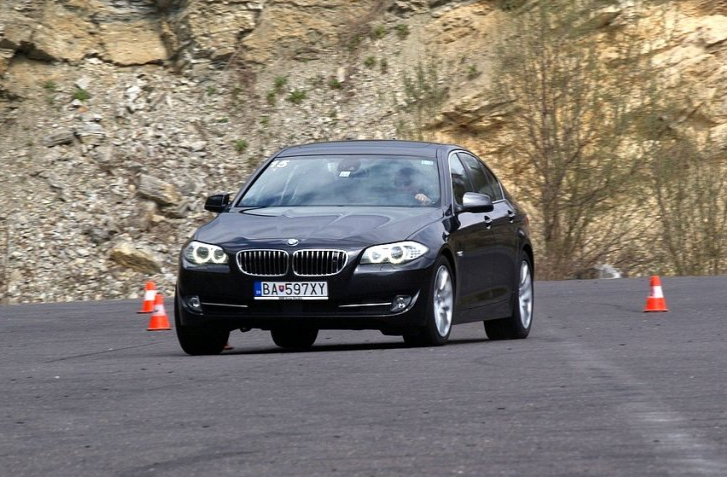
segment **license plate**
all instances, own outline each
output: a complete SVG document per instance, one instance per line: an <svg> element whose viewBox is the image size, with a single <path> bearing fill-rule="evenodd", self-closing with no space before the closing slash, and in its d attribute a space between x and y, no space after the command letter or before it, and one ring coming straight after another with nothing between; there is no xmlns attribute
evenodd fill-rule
<svg viewBox="0 0 727 477"><path fill-rule="evenodd" d="M257 300L328 300L328 293L327 282L266 282L258 281L254 283L254 298Z"/></svg>

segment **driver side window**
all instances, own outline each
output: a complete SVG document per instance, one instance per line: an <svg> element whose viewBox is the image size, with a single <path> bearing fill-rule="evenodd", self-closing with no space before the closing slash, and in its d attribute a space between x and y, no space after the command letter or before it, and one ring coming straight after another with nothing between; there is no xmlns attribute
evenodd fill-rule
<svg viewBox="0 0 727 477"><path fill-rule="evenodd" d="M449 157L449 167L451 176L452 190L454 200L457 205L462 205L463 201L463 197L465 193L474 191L466 172L465 168L455 153Z"/></svg>
<svg viewBox="0 0 727 477"><path fill-rule="evenodd" d="M469 172L474 184L474 191L479 193L488 195L493 202L504 199L499 183L492 173L475 157L469 154L461 152L457 154L460 158Z"/></svg>

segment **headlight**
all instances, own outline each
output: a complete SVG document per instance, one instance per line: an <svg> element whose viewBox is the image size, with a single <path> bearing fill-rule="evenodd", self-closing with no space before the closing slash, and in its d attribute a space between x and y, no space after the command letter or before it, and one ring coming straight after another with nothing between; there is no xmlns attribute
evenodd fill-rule
<svg viewBox="0 0 727 477"><path fill-rule="evenodd" d="M221 247L194 241L192 241L184 248L183 255L186 260L192 264L197 265L204 265L213 264L220 265L228 263L228 258L224 251Z"/></svg>
<svg viewBox="0 0 727 477"><path fill-rule="evenodd" d="M427 247L419 243L411 241L404 241L391 244L381 245L370 247L364 251L361 261L362 264L380 264L384 263L397 264L402 264L414 260L429 251Z"/></svg>

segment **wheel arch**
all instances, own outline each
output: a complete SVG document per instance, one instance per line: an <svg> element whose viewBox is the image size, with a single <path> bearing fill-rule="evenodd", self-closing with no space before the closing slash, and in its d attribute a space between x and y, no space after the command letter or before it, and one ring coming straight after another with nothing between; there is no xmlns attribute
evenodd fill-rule
<svg viewBox="0 0 727 477"><path fill-rule="evenodd" d="M445 247L440 250L440 256L446 258L452 271L452 277L454 282L455 288L455 294L457 289L458 276L458 271L456 265L456 261L455 261L453 252L447 247Z"/></svg>
<svg viewBox="0 0 727 477"><path fill-rule="evenodd" d="M522 247L522 251L527 254L531 266L533 277L535 276L535 265L534 254L531 243L525 243Z"/></svg>

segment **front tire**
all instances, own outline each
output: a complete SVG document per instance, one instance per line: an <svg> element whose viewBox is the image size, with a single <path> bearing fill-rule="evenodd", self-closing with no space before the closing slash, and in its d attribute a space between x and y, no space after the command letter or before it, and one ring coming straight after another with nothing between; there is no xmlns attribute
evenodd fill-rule
<svg viewBox="0 0 727 477"><path fill-rule="evenodd" d="M440 257L435 263L428 301L426 322L424 327L410 330L404 333L403 338L405 343L410 346L440 346L446 343L450 336L454 311L455 285L449 262L446 258Z"/></svg>
<svg viewBox="0 0 727 477"><path fill-rule="evenodd" d="M192 356L205 355L215 355L219 354L224 350L229 338L229 330L212 326L186 326L181 324L181 313L183 312L177 296L175 294L175 304L174 308L175 322L175 329L178 340L181 347L184 352Z"/></svg>
<svg viewBox="0 0 727 477"><path fill-rule="evenodd" d="M314 344L318 334L318 329L282 328L275 328L271 330L271 336L275 344L280 347L286 349L296 349L300 350L310 348Z"/></svg>
<svg viewBox="0 0 727 477"><path fill-rule="evenodd" d="M483 322L487 336L492 340L517 339L524 339L529 335L532 325L534 297L532 266L530 258L524 253L520 261L518 288L517 293L513 295L512 315L507 318Z"/></svg>

